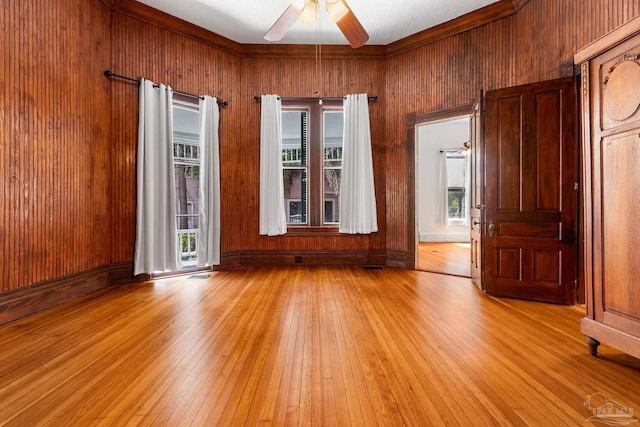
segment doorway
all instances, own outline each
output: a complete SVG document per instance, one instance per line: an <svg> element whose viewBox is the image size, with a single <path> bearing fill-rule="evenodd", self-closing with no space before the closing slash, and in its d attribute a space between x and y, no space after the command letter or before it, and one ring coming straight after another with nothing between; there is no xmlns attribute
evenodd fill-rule
<svg viewBox="0 0 640 427"><path fill-rule="evenodd" d="M462 115L416 125L415 143L416 161L415 169L416 243L416 268L420 270L470 277L470 211L470 156L469 147L471 124L471 115Z"/></svg>

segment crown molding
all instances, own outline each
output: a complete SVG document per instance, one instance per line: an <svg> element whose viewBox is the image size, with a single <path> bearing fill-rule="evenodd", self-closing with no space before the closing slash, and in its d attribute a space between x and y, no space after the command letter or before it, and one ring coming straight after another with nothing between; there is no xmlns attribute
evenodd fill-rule
<svg viewBox="0 0 640 427"><path fill-rule="evenodd" d="M99 0L116 12L185 36L243 58L317 58L316 45L272 44L242 44L158 10L136 0ZM329 59L346 58L383 58L396 56L434 42L472 29L517 13L529 0L501 0L482 8L384 46L380 45L370 46L366 45L355 50L347 45L322 45L322 56Z"/></svg>
<svg viewBox="0 0 640 427"><path fill-rule="evenodd" d="M430 28L387 45L387 56L390 57L396 56L437 41L481 26L486 24L512 15L529 0L501 0L499 1L451 20Z"/></svg>
<svg viewBox="0 0 640 427"><path fill-rule="evenodd" d="M320 45L280 44L242 44L243 52L242 56L245 58L289 58L314 59L319 57L330 59L352 58L371 59L384 59L386 56L386 47L368 45L355 49L347 45ZM316 47L320 48L319 52Z"/></svg>
<svg viewBox="0 0 640 427"><path fill-rule="evenodd" d="M239 43L183 20L158 10L136 0L112 0L112 12L119 13L182 35L196 40L210 46L215 47L234 55L241 56L243 51L243 45Z"/></svg>

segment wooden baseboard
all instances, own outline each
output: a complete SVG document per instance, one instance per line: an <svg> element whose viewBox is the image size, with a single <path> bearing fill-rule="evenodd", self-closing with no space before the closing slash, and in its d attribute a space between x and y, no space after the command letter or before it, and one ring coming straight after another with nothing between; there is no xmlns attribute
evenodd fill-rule
<svg viewBox="0 0 640 427"><path fill-rule="evenodd" d="M0 295L0 324L4 324L27 316L70 300L107 287L109 283L109 272L107 267L100 267L88 271L33 285L26 288L5 293Z"/></svg>
<svg viewBox="0 0 640 427"><path fill-rule="evenodd" d="M125 263L111 264L109 267L109 285L115 285L129 283L136 280L133 272L134 270L132 262L123 262Z"/></svg>
<svg viewBox="0 0 640 427"><path fill-rule="evenodd" d="M221 261L221 268L244 266L282 266L305 265L350 265L361 266L365 265L380 266L385 265L386 259L386 253L383 251L358 251L339 250L335 251L247 251L223 254Z"/></svg>
<svg viewBox="0 0 640 427"><path fill-rule="evenodd" d="M0 295L0 325L16 320L112 285L124 284L144 278L133 276L133 262L125 262L102 267L26 287ZM358 251L339 250L335 251L241 251L222 254L221 264L214 269L235 268L245 266L282 266L305 265L335 265L378 266L391 265L385 251ZM405 267L400 261L396 266Z"/></svg>
<svg viewBox="0 0 640 427"><path fill-rule="evenodd" d="M408 269L415 269L415 256L409 252L393 251L387 251L386 265L393 267L403 268Z"/></svg>

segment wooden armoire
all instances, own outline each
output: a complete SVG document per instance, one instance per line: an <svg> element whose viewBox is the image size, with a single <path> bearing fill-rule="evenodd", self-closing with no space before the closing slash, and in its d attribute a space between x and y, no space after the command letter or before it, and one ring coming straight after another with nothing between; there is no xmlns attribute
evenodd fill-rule
<svg viewBox="0 0 640 427"><path fill-rule="evenodd" d="M595 356L600 342L613 346L636 357L640 357L640 279L636 276L640 272L640 131L640 16L578 51L573 61L581 66L583 165L585 283L587 291L587 313L581 322L581 331L586 335L591 354Z"/></svg>

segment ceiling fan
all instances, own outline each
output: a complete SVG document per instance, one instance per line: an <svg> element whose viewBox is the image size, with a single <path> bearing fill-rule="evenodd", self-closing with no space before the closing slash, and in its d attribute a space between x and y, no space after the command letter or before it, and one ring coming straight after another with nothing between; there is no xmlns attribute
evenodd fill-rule
<svg viewBox="0 0 640 427"><path fill-rule="evenodd" d="M319 9L318 0L291 0L291 3L281 16L280 16L264 36L267 41L279 41L298 19L311 26L315 26ZM363 46L369 38L369 36L355 15L347 4L345 0L325 0L326 9L331 19L339 28L349 43L354 49Z"/></svg>

